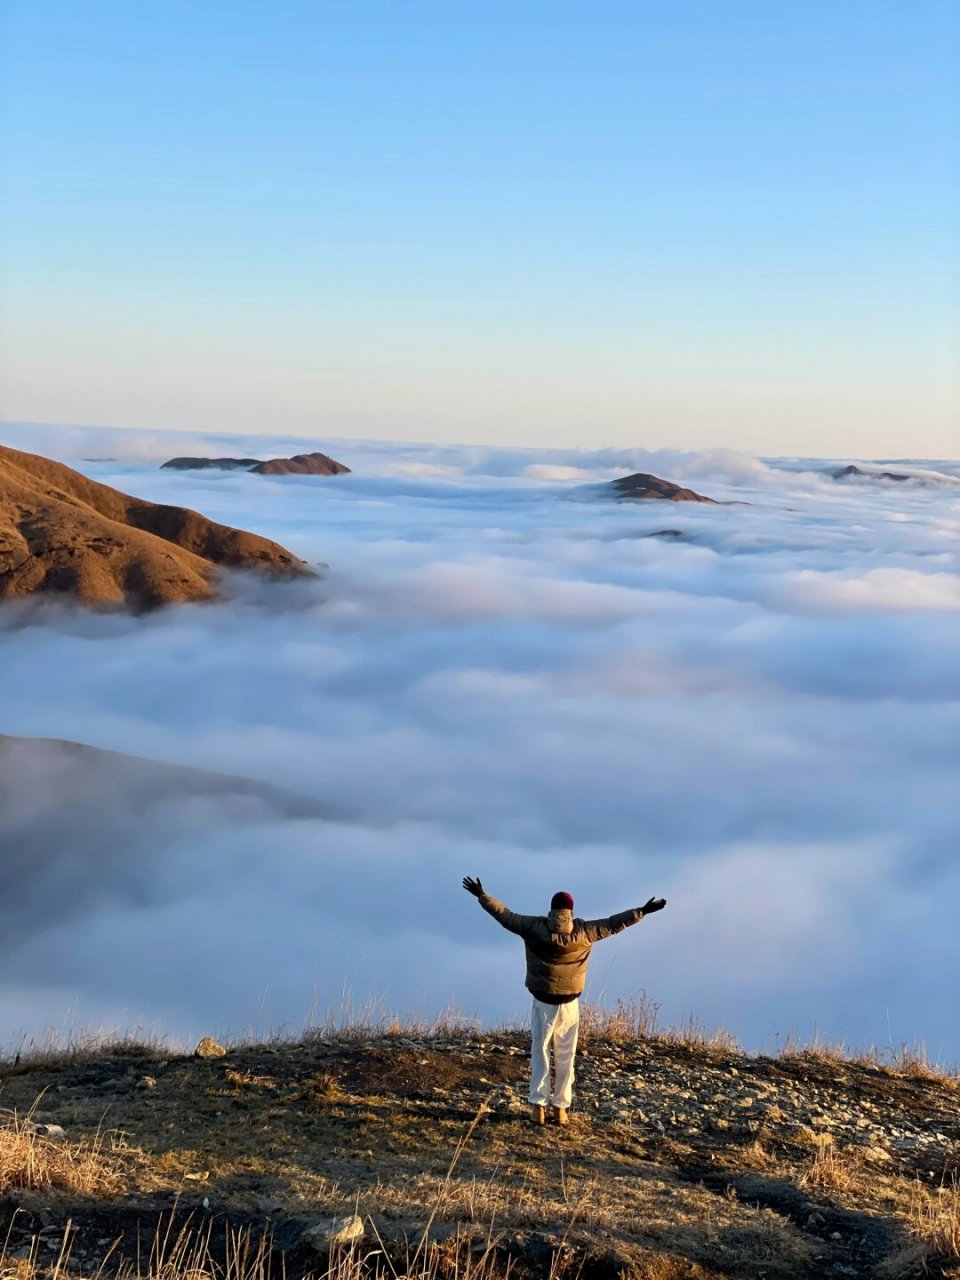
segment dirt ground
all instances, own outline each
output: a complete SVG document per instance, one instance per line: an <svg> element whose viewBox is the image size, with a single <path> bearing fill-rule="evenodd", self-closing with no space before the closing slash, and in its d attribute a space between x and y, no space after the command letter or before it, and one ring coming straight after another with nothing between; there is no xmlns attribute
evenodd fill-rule
<svg viewBox="0 0 960 1280"><path fill-rule="evenodd" d="M84 1149L105 1168L104 1184L41 1186L0 1173L0 1238L9 1274L39 1276L66 1238L70 1246L60 1274L112 1274L124 1259L143 1256L156 1232L189 1221L216 1241L239 1228L270 1236L270 1258L290 1277L326 1271L329 1261L306 1234L325 1218L360 1216L368 1253L401 1270L427 1225L435 1248L456 1257L483 1249L494 1270L522 1276L599 1275L655 1280L735 1278L794 1280L847 1276L895 1279L960 1273L948 1247L960 1138L960 1097L952 1083L808 1056L771 1060L651 1040L626 1045L592 1039L580 1054L578 1092L568 1129L533 1127L526 1102L526 1040L520 1033L487 1037L332 1039L234 1048L221 1057L170 1056L134 1047L0 1068L0 1125L56 1124L66 1132L60 1147ZM35 1143L50 1155L58 1140L39 1136Z"/></svg>

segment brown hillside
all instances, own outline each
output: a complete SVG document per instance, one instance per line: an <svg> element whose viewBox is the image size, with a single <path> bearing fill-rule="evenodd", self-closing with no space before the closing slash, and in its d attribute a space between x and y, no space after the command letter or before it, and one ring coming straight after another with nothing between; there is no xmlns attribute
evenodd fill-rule
<svg viewBox="0 0 960 1280"><path fill-rule="evenodd" d="M186 470L245 470L253 474L269 475L298 474L329 476L350 473L350 468L320 451L307 454L301 454L286 458L275 458L262 461L257 459L225 457L213 458L185 456L172 458L163 464L161 469Z"/></svg>
<svg viewBox="0 0 960 1280"><path fill-rule="evenodd" d="M960 1131L956 1083L907 1062L901 1072L806 1052L761 1059L683 1039L612 1035L585 1024L576 1098L569 1129L532 1127L525 1102L528 1035L447 1030L310 1034L299 1044L203 1046L203 1057L126 1044L0 1064L0 1274L23 1280L136 1277L147 1280L532 1280L909 1280L957 1275L960 1267L960 1199L956 1179ZM262 1259L256 1269L225 1266L238 1244ZM168 1265L135 1270L166 1239ZM73 1272L56 1263L66 1249Z"/></svg>
<svg viewBox="0 0 960 1280"><path fill-rule="evenodd" d="M45 592L61 592L84 603L147 609L168 603L209 599L215 594L215 574L220 567L260 570L283 577L309 572L306 564L277 544L259 536L216 523L189 509L150 503L95 482L62 464L0 445L0 601Z"/></svg>
<svg viewBox="0 0 960 1280"><path fill-rule="evenodd" d="M295 455L289 458L271 459L260 463L252 469L255 473L265 475L294 474L325 475L347 474L351 469L319 451L308 454Z"/></svg>

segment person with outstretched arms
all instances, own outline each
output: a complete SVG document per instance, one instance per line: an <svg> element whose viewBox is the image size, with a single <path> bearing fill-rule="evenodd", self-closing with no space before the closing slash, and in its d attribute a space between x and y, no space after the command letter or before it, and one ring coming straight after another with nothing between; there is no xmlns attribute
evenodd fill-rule
<svg viewBox="0 0 960 1280"><path fill-rule="evenodd" d="M651 897L642 907L633 908L606 918L587 920L574 917L574 900L568 892L554 893L547 916L516 914L485 891L479 879L464 877L463 886L501 926L523 939L526 951L526 988L532 994L530 1100L534 1124L546 1124L546 1106L551 1105L555 1124L566 1126L571 1103L579 1023L579 998L584 989L592 945L614 935L665 907L666 900ZM554 1058L554 1088L550 1088L550 1051Z"/></svg>

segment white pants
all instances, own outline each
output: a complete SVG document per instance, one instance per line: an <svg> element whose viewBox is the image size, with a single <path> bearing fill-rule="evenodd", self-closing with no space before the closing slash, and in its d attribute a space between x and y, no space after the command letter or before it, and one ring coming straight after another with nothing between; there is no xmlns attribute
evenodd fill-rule
<svg viewBox="0 0 960 1280"><path fill-rule="evenodd" d="M529 1097L531 1104L567 1108L571 1105L579 1024L579 998L556 1006L533 999L531 1029L531 1080ZM555 1068L555 1084L551 1098L550 1085L550 1050L552 1044Z"/></svg>

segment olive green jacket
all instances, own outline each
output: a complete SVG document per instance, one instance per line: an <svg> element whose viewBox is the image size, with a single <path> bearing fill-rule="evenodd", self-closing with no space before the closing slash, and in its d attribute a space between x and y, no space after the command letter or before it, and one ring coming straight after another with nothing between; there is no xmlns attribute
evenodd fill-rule
<svg viewBox="0 0 960 1280"><path fill-rule="evenodd" d="M525 944L527 969L525 985L534 997L548 1001L579 996L584 989L592 945L637 923L644 917L642 909L634 908L607 918L589 921L574 918L572 911L565 909L552 910L547 916L533 916L517 914L485 892L478 899L480 905L506 929L522 938Z"/></svg>

